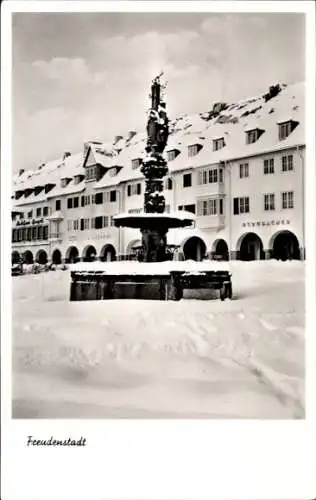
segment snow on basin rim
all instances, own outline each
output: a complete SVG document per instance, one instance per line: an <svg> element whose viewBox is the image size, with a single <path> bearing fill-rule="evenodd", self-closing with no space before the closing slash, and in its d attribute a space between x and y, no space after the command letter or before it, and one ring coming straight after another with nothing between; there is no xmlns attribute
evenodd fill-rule
<svg viewBox="0 0 316 500"><path fill-rule="evenodd" d="M80 272L102 272L112 274L156 274L160 275L172 271L196 272L219 271L231 271L229 262L205 261L199 262L187 260L189 261L168 261L156 263L142 263L135 261L105 262L96 261L88 263L86 262L82 262L70 265L70 270Z"/></svg>
<svg viewBox="0 0 316 500"><path fill-rule="evenodd" d="M142 212L134 214L128 213L124 213L116 215L113 218L116 220L134 217L140 218L158 218L173 219L175 218L181 220L188 220L188 219L193 221L196 220L196 216L192 213L187 211L181 210L177 211L173 211L168 213L167 212L161 213L150 213Z"/></svg>

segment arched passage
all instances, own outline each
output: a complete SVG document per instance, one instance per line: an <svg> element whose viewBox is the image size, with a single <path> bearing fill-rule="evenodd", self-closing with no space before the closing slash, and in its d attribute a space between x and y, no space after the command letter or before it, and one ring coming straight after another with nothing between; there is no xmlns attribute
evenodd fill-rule
<svg viewBox="0 0 316 500"><path fill-rule="evenodd" d="M88 245L90 246L85 247L83 251L82 256L84 262L92 262L96 260L97 252L94 246L92 245Z"/></svg>
<svg viewBox="0 0 316 500"><path fill-rule="evenodd" d="M258 235L254 233L247 233L241 237L239 241L239 259L245 261L259 260L264 259L264 253L262 241Z"/></svg>
<svg viewBox="0 0 316 500"><path fill-rule="evenodd" d="M100 255L100 260L103 261L107 261L107 262L116 260L116 251L113 245L109 244L105 244L101 250Z"/></svg>
<svg viewBox="0 0 316 500"><path fill-rule="evenodd" d="M126 249L127 258L130 260L135 260L136 258L138 261L142 253L141 246L142 248L142 243L140 239L135 239L131 241L130 241Z"/></svg>
<svg viewBox="0 0 316 500"><path fill-rule="evenodd" d="M78 262L79 258L79 252L77 248L78 247L72 246L67 249L66 256L65 261L66 259L66 263L68 263L72 264Z"/></svg>
<svg viewBox="0 0 316 500"><path fill-rule="evenodd" d="M270 247L272 251L272 258L283 260L300 259L300 254L299 243L297 238L294 233L286 230L277 233L273 236L270 243Z"/></svg>
<svg viewBox="0 0 316 500"><path fill-rule="evenodd" d="M42 264L42 265L47 263L47 255L46 251L42 250L39 250L36 255L36 259L35 259L37 263Z"/></svg>
<svg viewBox="0 0 316 500"><path fill-rule="evenodd" d="M33 255L31 251L28 250L23 253L23 260L25 264L33 264L34 260Z"/></svg>
<svg viewBox="0 0 316 500"><path fill-rule="evenodd" d="M184 243L183 248L183 249L185 260L190 260L201 261L205 255L206 253L206 246L204 242L201 238L195 236L190 238Z"/></svg>
<svg viewBox="0 0 316 500"><path fill-rule="evenodd" d="M228 261L229 259L229 251L228 246L225 240L223 239L218 239L213 243L212 252L212 258L220 260L223 260Z"/></svg>
<svg viewBox="0 0 316 500"><path fill-rule="evenodd" d="M13 251L11 254L11 261L12 265L15 264L21 263L20 262L21 258L19 252L17 251Z"/></svg>
<svg viewBox="0 0 316 500"><path fill-rule="evenodd" d="M61 264L62 260L62 256L60 250L56 248L52 254L52 260L53 264L57 265Z"/></svg>

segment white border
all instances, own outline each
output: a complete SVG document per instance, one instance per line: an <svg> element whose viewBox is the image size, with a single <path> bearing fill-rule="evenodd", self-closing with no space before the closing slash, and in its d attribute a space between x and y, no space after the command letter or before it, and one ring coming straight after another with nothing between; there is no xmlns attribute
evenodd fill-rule
<svg viewBox="0 0 316 500"><path fill-rule="evenodd" d="M2 499L7 500L82 499L86 500L115 499L227 499L310 499L316 496L315 466L313 467L316 446L316 377L315 312L315 33L315 10L313 1L277 2L228 2L224 1L210 2L133 2L108 2L11 1L2 4L1 29L2 52L1 109L2 140L1 161L1 321L2 343ZM303 421L148 421L95 421L77 420L11 421L11 294L10 257L11 224L10 215L11 171L11 12L94 12L109 11L206 12L305 12L307 23L306 65L307 113L306 119L307 141L306 170L306 243L307 250L306 297L306 338L307 396L306 401L307 419ZM29 449L24 446L26 435L66 435L70 434L87 436L88 447L80 449Z"/></svg>

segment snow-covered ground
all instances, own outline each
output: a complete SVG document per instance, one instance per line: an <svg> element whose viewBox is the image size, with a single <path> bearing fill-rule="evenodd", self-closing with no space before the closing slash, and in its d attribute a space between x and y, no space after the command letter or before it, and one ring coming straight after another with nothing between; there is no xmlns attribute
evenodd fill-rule
<svg viewBox="0 0 316 500"><path fill-rule="evenodd" d="M212 294L206 291L187 291L183 300L179 302L125 300L78 302L69 302L70 271L59 271L13 278L13 416L23 418L235 418L304 418L304 264L300 262L281 263L268 261L264 262L232 262L234 300L222 302L211 298ZM203 300L196 300L198 293Z"/></svg>

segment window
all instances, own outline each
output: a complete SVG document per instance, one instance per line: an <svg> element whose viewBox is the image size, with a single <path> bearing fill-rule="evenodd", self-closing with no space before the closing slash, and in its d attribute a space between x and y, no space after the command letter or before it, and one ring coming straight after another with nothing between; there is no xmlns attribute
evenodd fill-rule
<svg viewBox="0 0 316 500"><path fill-rule="evenodd" d="M132 169L138 169L136 168L140 167L141 163L141 159L139 158L135 159L133 159L132 162Z"/></svg>
<svg viewBox="0 0 316 500"><path fill-rule="evenodd" d="M95 199L95 204L102 204L103 202L103 193L101 192L97 193L96 192Z"/></svg>
<svg viewBox="0 0 316 500"><path fill-rule="evenodd" d="M92 195L91 196L91 204L95 204L95 195L94 194ZM89 198L90 200L90 197L88 197Z"/></svg>
<svg viewBox="0 0 316 500"><path fill-rule="evenodd" d="M275 210L275 195L272 193L268 193L270 194L264 194L264 210L266 211Z"/></svg>
<svg viewBox="0 0 316 500"><path fill-rule="evenodd" d="M97 216L99 217L95 217L95 229L102 229L103 217L101 216Z"/></svg>
<svg viewBox="0 0 316 500"><path fill-rule="evenodd" d="M167 157L168 161L173 161L177 156L179 152L178 150L174 149L167 152Z"/></svg>
<svg viewBox="0 0 316 500"><path fill-rule="evenodd" d="M38 239L41 240L43 239L43 226L39 226L38 229Z"/></svg>
<svg viewBox="0 0 316 500"><path fill-rule="evenodd" d="M221 197L219 200L219 214L222 215L223 215L223 200Z"/></svg>
<svg viewBox="0 0 316 500"><path fill-rule="evenodd" d="M80 183L81 177L80 175L75 175L74 178L74 183L75 185Z"/></svg>
<svg viewBox="0 0 316 500"><path fill-rule="evenodd" d="M223 183L224 179L224 172L222 168L220 168L219 171L219 182L222 183Z"/></svg>
<svg viewBox="0 0 316 500"><path fill-rule="evenodd" d="M44 226L43 229L43 240L47 240L48 238L48 226Z"/></svg>
<svg viewBox="0 0 316 500"><path fill-rule="evenodd" d="M129 184L127 187L127 196L140 195L141 193L141 183L136 183L134 184Z"/></svg>
<svg viewBox="0 0 316 500"><path fill-rule="evenodd" d="M110 202L116 202L117 194L116 190L112 190L111 192L110 190Z"/></svg>
<svg viewBox="0 0 316 500"><path fill-rule="evenodd" d="M291 171L293 171L293 155L289 155L285 156L282 156L282 172Z"/></svg>
<svg viewBox="0 0 316 500"><path fill-rule="evenodd" d="M65 188L67 186L68 180L67 178L62 178L60 184L62 188Z"/></svg>
<svg viewBox="0 0 316 500"><path fill-rule="evenodd" d="M61 200L56 200L55 205L55 210L57 211L61 210Z"/></svg>
<svg viewBox="0 0 316 500"><path fill-rule="evenodd" d="M223 169L211 168L213 169L208 169L198 172L198 183L201 184L215 183L219 182L223 183Z"/></svg>
<svg viewBox="0 0 316 500"><path fill-rule="evenodd" d="M264 162L264 173L265 175L270 174L274 174L274 159L272 158L268 159L265 159Z"/></svg>
<svg viewBox="0 0 316 500"><path fill-rule="evenodd" d="M263 134L264 130L257 128L252 130L246 131L246 144L252 144L256 142L260 137Z"/></svg>
<svg viewBox="0 0 316 500"><path fill-rule="evenodd" d="M41 208L40 207L36 209L36 217L41 217Z"/></svg>
<svg viewBox="0 0 316 500"><path fill-rule="evenodd" d="M220 138L220 139L213 140L213 151L216 151L222 149L225 145L224 138Z"/></svg>
<svg viewBox="0 0 316 500"><path fill-rule="evenodd" d="M33 211L32 210L28 212L28 218L32 218L33 216Z"/></svg>
<svg viewBox="0 0 316 500"><path fill-rule="evenodd" d="M79 230L79 219L77 219L73 221L73 229L75 230Z"/></svg>
<svg viewBox="0 0 316 500"><path fill-rule="evenodd" d="M67 220L67 230L70 231L72 230L73 225L71 220Z"/></svg>
<svg viewBox="0 0 316 500"><path fill-rule="evenodd" d="M188 156L190 157L194 156L198 153L199 149L198 150L198 145L196 144L197 145L192 145L188 146Z"/></svg>
<svg viewBox="0 0 316 500"><path fill-rule="evenodd" d="M79 206L79 197L75 197L74 199L73 197L73 208L78 208Z"/></svg>
<svg viewBox="0 0 316 500"><path fill-rule="evenodd" d="M287 138L290 134L292 130L292 121L289 121L279 124L279 140L283 140Z"/></svg>
<svg viewBox="0 0 316 500"><path fill-rule="evenodd" d="M209 199L198 200L197 207L197 215L200 216L208 216L222 214L223 212L223 199L211 198Z"/></svg>
<svg viewBox="0 0 316 500"><path fill-rule="evenodd" d="M89 229L89 224L90 220L88 219L81 219L80 222L80 229L81 231Z"/></svg>
<svg viewBox="0 0 316 500"><path fill-rule="evenodd" d="M249 213L249 197L242 197L238 198L234 198L233 201L233 212L235 215L238 214Z"/></svg>
<svg viewBox="0 0 316 500"><path fill-rule="evenodd" d="M133 214L137 214L142 212L142 209L141 208L137 208L135 209L129 209L128 212L129 213Z"/></svg>
<svg viewBox="0 0 316 500"><path fill-rule="evenodd" d="M248 163L244 163L239 165L239 176L240 178L244 178L249 177L249 165Z"/></svg>
<svg viewBox="0 0 316 500"><path fill-rule="evenodd" d="M95 166L91 166L86 168L86 181L96 180L96 168Z"/></svg>
<svg viewBox="0 0 316 500"><path fill-rule="evenodd" d="M294 208L294 192L292 191L288 191L290 192L282 192L282 208L285 209L290 209Z"/></svg>
<svg viewBox="0 0 316 500"><path fill-rule="evenodd" d="M88 196L82 196L81 199L81 206L83 207L90 204L90 195L86 195Z"/></svg>
<svg viewBox="0 0 316 500"><path fill-rule="evenodd" d="M167 178L165 182L165 189L168 190L172 190L173 188L173 183L171 178Z"/></svg>
<svg viewBox="0 0 316 500"><path fill-rule="evenodd" d="M191 187L192 185L192 174L190 173L186 174L183 174L183 187Z"/></svg>
<svg viewBox="0 0 316 500"><path fill-rule="evenodd" d="M217 169L210 169L209 172L209 183L217 183L218 181L218 173Z"/></svg>
<svg viewBox="0 0 316 500"><path fill-rule="evenodd" d="M68 198L67 201L67 208L69 209L73 208L73 200L72 198Z"/></svg>
<svg viewBox="0 0 316 500"><path fill-rule="evenodd" d="M44 217L48 216L48 207L46 206L44 207L43 208L43 215Z"/></svg>

